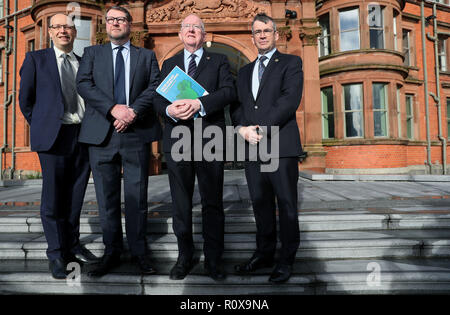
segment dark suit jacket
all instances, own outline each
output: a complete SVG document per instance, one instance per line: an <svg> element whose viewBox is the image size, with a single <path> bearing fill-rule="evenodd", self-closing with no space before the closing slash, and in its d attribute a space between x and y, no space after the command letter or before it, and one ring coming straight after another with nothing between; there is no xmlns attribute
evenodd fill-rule
<svg viewBox="0 0 450 315"><path fill-rule="evenodd" d="M21 81L20 80L19 103L20 107L23 114L30 126L31 146L31 150L36 151L48 151L53 145L58 135L61 126L64 113L64 106L59 73L56 60L56 56L53 48L45 49L27 53L20 71ZM76 55L79 61L81 59Z"/></svg>
<svg viewBox="0 0 450 315"><path fill-rule="evenodd" d="M230 104L236 100L236 92L233 78L230 72L230 66L227 58L224 54L211 53L205 50L198 65L194 79L208 91L209 95L203 96L199 98L203 105L206 113L204 117L197 119L202 119L202 129L212 125L219 126L223 130L225 126L224 106ZM157 110L165 120L165 124L163 140L163 152L170 152L173 145L179 138L171 138L172 129L176 126L180 125L184 125L191 129L193 128L193 119L185 121L180 120L176 122L166 115L166 107L171 103L159 95L154 102ZM161 82L166 77L175 66L177 66L184 70L184 56L182 51L182 53L170 58L163 63L161 74ZM204 139L203 143L207 142L211 139Z"/></svg>
<svg viewBox="0 0 450 315"><path fill-rule="evenodd" d="M270 60L264 72L258 92L256 100L254 98L252 92L252 75L256 60L240 69L238 76L237 83L238 97L239 101L232 106L232 118L234 126L241 126L258 125L268 127L266 136L269 138L273 137L270 131L270 126L279 126L279 157L292 157L299 156L302 152L299 131L296 119L296 111L301 101L303 86L303 80L302 61L300 57L281 53L277 50Z"/></svg>
<svg viewBox="0 0 450 315"><path fill-rule="evenodd" d="M78 93L84 98L86 105L86 111L83 120L79 138L80 142L96 145L103 143L110 129L114 120L110 113L111 108L115 105L113 87L114 78L113 69L113 61L111 43L85 48L77 75L77 85ZM161 127L156 115L152 110L153 99L159 79L159 67L154 52L150 50L130 45L130 85L129 104L137 113L137 120L126 129L139 135L144 143L156 141L161 138Z"/></svg>

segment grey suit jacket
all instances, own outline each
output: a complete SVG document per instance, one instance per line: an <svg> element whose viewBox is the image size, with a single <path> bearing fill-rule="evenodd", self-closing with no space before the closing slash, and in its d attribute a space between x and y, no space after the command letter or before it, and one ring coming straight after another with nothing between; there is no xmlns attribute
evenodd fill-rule
<svg viewBox="0 0 450 315"><path fill-rule="evenodd" d="M111 107L115 106L113 84L114 80L113 69L113 61L111 43L86 47L77 74L77 85L78 93L85 99L86 109L82 124L79 138L80 142L96 145L102 144L105 140L110 128L114 128L113 123L114 119L110 114ZM137 113L137 120L127 129L139 135L144 143L161 140L162 130L157 117L153 109L153 99L155 95L155 90L159 82L160 72L154 51L130 45L130 81L129 104Z"/></svg>

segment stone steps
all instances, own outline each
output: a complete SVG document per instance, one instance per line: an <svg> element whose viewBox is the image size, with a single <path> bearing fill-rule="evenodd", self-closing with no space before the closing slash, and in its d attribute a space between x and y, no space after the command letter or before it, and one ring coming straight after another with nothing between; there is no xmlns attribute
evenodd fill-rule
<svg viewBox="0 0 450 315"><path fill-rule="evenodd" d="M404 258L419 257L423 258L440 257L450 257L450 229L442 230L403 230L381 231L336 231L314 232L301 232L301 240L299 249L297 253L297 259L304 260L333 259L370 258L382 258L389 257ZM46 258L45 252L47 245L43 234L37 233L2 233L0 237L0 259L22 259L29 260ZM224 259L234 261L249 258L256 248L254 235L250 233L226 233L225 238L225 246ZM177 257L177 245L175 236L171 234L149 234L148 243L151 255L159 260L167 260L174 261ZM82 235L81 242L98 257L102 255L104 248L101 234ZM202 238L201 234L195 234L194 239L196 249L202 259ZM125 250L125 255L128 255L126 238L124 242Z"/></svg>
<svg viewBox="0 0 450 315"><path fill-rule="evenodd" d="M360 214L356 212L352 214L337 214L333 213L317 214L299 214L299 223L300 231L335 231L378 230L427 229L450 229L450 214L400 214L396 213L380 214ZM39 214L35 213L24 213L22 216L12 215L0 217L0 233L42 233L43 230ZM256 230L254 217L247 213L240 214L226 215L225 220L225 233L237 233L241 232L254 233ZM160 214L159 217L152 217L148 219L148 225L147 229L149 233L173 233L172 224L172 219L168 216L163 217ZM97 215L83 215L80 220L80 233L83 234L101 233L100 220ZM201 233L201 218L199 213L193 217L193 229L194 233ZM122 226L125 230L125 219L122 217Z"/></svg>
<svg viewBox="0 0 450 315"><path fill-rule="evenodd" d="M174 281L169 279L168 274L170 266L166 264L156 264L158 274L149 276L140 275L135 266L125 262L111 273L100 278L93 279L86 276L83 269L80 278L71 277L69 281L53 279L47 271L48 265L46 261L35 261L31 262L15 261L0 262L0 294L26 293L53 294L105 294L164 295L168 294L205 295L249 295L262 294L266 295L309 294L396 294L437 294L450 292L450 267L448 259L420 260L327 260L319 262L296 262L294 268L295 272L286 284L272 285L267 281L271 269L265 269L251 276L234 275L231 264L226 264L226 269L229 274L224 282L216 282L205 276L202 266L198 264L184 280Z"/></svg>
<svg viewBox="0 0 450 315"><path fill-rule="evenodd" d="M301 240L294 267L294 273L288 283L276 286L272 285L267 281L271 268L262 269L252 276L234 275L233 265L249 258L255 249L255 225L254 218L249 209L230 208L226 211L224 263L229 275L224 282L215 282L204 274L203 264L201 224L201 214L196 208L193 219L196 254L200 262L183 281L170 281L168 274L178 255L176 242L169 211L165 207L149 212L147 237L152 260L158 271L158 275L142 276L134 264L129 262L128 246L124 238L124 263L110 274L94 280L85 275L90 266L83 266L80 282L69 282L53 279L49 272L45 252L47 246L37 210L3 212L0 218L0 293L49 294L187 294L191 295L304 294L340 294L344 293L365 294L429 294L450 292L450 214L442 213L413 208L391 209L387 211L371 212L366 209L356 209L305 211L299 214ZM83 211L81 222L81 242L97 256L102 256L104 248L98 215L95 209ZM124 219L122 223L125 231Z"/></svg>

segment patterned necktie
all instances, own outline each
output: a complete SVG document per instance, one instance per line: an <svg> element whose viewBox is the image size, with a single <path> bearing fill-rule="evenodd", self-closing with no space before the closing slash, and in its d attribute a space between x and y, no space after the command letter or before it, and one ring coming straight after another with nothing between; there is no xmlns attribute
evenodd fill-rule
<svg viewBox="0 0 450 315"><path fill-rule="evenodd" d="M269 58L265 57L267 56L261 56L259 60L259 64L258 75L259 82L261 82L262 77L266 67L264 64L264 61Z"/></svg>
<svg viewBox="0 0 450 315"><path fill-rule="evenodd" d="M73 68L68 58L69 56L66 54L62 54L63 62L61 65L61 84L65 109L65 112L74 113L77 111L77 107L78 99L76 87L75 77L75 73Z"/></svg>
<svg viewBox="0 0 450 315"><path fill-rule="evenodd" d="M117 51L115 66L115 70L114 91L114 102L117 104L126 104L125 81L125 66L123 57L122 52L123 46L119 46Z"/></svg>
<svg viewBox="0 0 450 315"><path fill-rule="evenodd" d="M195 58L198 57L194 54L193 54L190 56L191 60L188 67L188 74L190 77L194 77L195 74L197 69L197 65L195 61Z"/></svg>

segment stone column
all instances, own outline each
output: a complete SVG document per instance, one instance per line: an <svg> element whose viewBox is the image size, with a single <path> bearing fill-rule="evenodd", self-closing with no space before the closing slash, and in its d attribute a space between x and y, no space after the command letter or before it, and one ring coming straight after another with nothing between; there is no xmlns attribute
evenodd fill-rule
<svg viewBox="0 0 450 315"><path fill-rule="evenodd" d="M302 41L304 81L304 91L302 105L297 112L297 119L302 137L303 150L307 152L307 157L299 166L300 169L324 172L326 167L325 159L326 153L322 144L322 125L319 66L317 38L321 33L321 28L317 25L318 20L316 16L315 0L302 0L302 9L300 21L300 37ZM303 111L304 118L301 119L302 112Z"/></svg>

